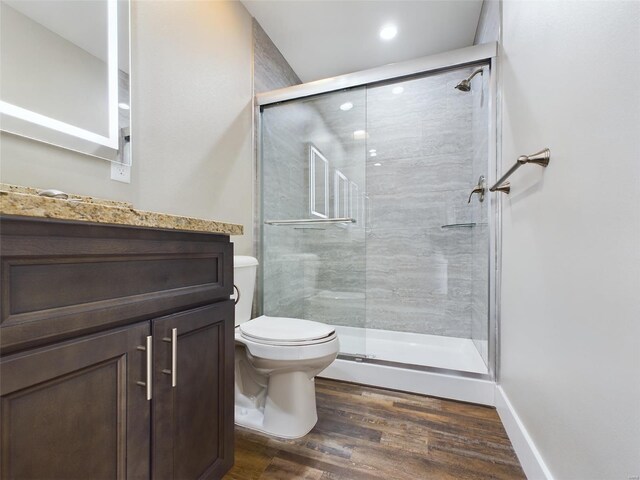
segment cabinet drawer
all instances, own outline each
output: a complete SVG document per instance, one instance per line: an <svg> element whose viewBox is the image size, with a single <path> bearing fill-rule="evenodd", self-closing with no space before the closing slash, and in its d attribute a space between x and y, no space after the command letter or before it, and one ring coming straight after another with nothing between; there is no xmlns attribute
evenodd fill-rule
<svg viewBox="0 0 640 480"><path fill-rule="evenodd" d="M0 331L0 348L5 353L104 329L152 318L228 298L232 292L233 248L228 237L219 235L61 222L24 220L2 218L2 239Z"/></svg>

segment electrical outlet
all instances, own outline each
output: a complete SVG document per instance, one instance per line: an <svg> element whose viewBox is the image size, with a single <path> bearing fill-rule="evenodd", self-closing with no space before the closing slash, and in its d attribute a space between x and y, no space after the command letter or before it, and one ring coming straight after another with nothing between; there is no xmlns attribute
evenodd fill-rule
<svg viewBox="0 0 640 480"><path fill-rule="evenodd" d="M117 181L125 183L130 183L131 179L131 168L130 166L115 162L111 162L111 179Z"/></svg>

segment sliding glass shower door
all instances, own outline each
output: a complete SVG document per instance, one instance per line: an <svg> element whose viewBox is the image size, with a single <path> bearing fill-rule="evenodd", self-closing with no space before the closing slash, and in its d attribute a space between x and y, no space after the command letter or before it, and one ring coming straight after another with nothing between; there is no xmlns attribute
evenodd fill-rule
<svg viewBox="0 0 640 480"><path fill-rule="evenodd" d="M478 183L485 184L488 170L488 93L486 88L489 68L476 66L457 69L437 74L374 85L367 88L367 116L368 150L377 154L368 156L366 165L369 208L366 243L367 327L367 352L380 360L398 363L486 373L486 361L475 346L487 338L488 258L488 231L485 227L489 202L477 195L468 197ZM473 78L470 92L456 89L458 83L480 67L482 73Z"/></svg>
<svg viewBox="0 0 640 480"><path fill-rule="evenodd" d="M263 106L261 116L262 264L263 314L316 320L334 325L339 334L342 357L400 366L487 374L489 357L489 197L486 191L489 174L489 65L478 64ZM475 72L469 89L455 87Z"/></svg>
<svg viewBox="0 0 640 480"><path fill-rule="evenodd" d="M261 164L262 220L262 261L263 313L269 315L308 319L351 328L353 335L340 337L342 351L365 355L365 252L366 178L365 169L366 147L366 89L360 88L266 107L262 112L262 160Z"/></svg>

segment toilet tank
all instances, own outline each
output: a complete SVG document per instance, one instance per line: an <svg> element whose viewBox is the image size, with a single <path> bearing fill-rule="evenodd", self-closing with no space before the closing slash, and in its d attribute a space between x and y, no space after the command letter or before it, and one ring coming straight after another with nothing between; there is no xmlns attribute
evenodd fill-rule
<svg viewBox="0 0 640 480"><path fill-rule="evenodd" d="M256 258L248 256L234 256L234 294L236 300L235 311L235 324L236 326L251 319L252 307L258 262Z"/></svg>

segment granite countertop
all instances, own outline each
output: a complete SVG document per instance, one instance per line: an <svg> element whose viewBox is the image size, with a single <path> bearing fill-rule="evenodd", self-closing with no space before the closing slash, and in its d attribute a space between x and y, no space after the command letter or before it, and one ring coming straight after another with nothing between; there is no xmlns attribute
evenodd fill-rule
<svg viewBox="0 0 640 480"><path fill-rule="evenodd" d="M98 199L91 197L70 194L68 199L60 199L38 196L38 189L4 184L0 184L0 214L86 222L106 224L131 226L235 235L243 235L243 225L234 224L183 216L145 211L134 209L130 203Z"/></svg>

